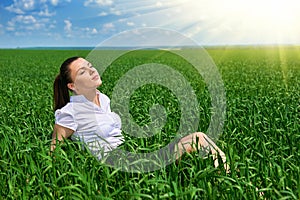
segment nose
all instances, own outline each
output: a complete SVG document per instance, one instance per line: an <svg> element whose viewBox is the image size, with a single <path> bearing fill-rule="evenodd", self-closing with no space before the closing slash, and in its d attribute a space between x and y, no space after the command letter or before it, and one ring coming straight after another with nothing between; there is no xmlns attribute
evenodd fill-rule
<svg viewBox="0 0 300 200"><path fill-rule="evenodd" d="M93 75L91 74L95 73L96 69L92 68L90 68L90 75Z"/></svg>

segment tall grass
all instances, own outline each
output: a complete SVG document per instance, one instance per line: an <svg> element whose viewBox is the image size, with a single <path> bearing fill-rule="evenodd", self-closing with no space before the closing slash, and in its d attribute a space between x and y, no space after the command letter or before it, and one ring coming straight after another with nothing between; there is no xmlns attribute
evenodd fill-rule
<svg viewBox="0 0 300 200"><path fill-rule="evenodd" d="M0 199L136 199L271 199L300 199L300 153L299 149L300 135L300 105L300 51L297 47L265 48L250 48L223 48L207 49L220 71L226 89L227 109L224 131L217 144L227 153L232 171L227 175L222 168L214 169L212 159L202 159L200 154L185 155L180 161L153 172L143 173L128 173L106 166L98 161L86 151L82 149L79 143L68 141L56 150L54 158L49 155L49 147L54 121L52 95L52 84L62 62L65 58L76 55L87 56L89 51L29 50L0 50L0 93ZM128 137L124 149L142 151L160 148L169 142L177 128L180 114L176 97L166 88L152 84L139 88L131 98L131 112L137 122L141 124L149 122L148 110L151 105L157 103L165 106L168 113L168 120L161 133L150 139L139 139ZM199 130L206 131L210 118L210 101L208 92L200 76L195 73L190 65L179 59L174 59L168 52L142 51L126 55L126 59L117 60L103 75L103 86L99 89L110 96L118 78L132 67L147 62L158 61L172 66L182 73L188 79L195 90L199 101L200 114Z"/></svg>

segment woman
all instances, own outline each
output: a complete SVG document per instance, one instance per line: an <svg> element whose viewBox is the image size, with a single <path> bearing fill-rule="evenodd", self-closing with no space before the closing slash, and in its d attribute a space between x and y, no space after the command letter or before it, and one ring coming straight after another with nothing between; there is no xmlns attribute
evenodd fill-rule
<svg viewBox="0 0 300 200"><path fill-rule="evenodd" d="M93 155L99 159L103 158L108 152L113 150L123 143L124 139L121 133L121 121L118 115L110 110L110 99L104 94L97 89L102 83L101 79L96 69L86 60L80 57L71 57L64 61L60 69L60 74L55 78L54 86L55 118L56 118L51 145L51 152L55 149L57 142L67 138L78 139L84 143L89 149ZM173 145L171 151L179 159L184 152L192 152L198 149L206 149L210 150L213 156L215 168L218 164L217 154L221 156L225 168L228 172L229 168L226 162L226 156L204 133L196 132L180 139L177 145ZM72 91L74 95L70 97L68 91Z"/></svg>

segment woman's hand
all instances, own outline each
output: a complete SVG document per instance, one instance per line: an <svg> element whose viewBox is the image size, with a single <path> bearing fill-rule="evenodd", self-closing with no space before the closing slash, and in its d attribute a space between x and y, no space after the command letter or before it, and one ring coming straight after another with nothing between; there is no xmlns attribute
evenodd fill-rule
<svg viewBox="0 0 300 200"><path fill-rule="evenodd" d="M177 159L181 157L185 152L190 153L194 151L201 150L202 150L206 153L207 153L211 152L214 162L214 166L217 167L219 166L218 158L218 154L220 156L223 162L224 166L225 169L227 173L230 173L230 169L228 164L226 162L226 156L222 150L205 134L200 132L196 132L196 133L191 134L184 137L179 141L177 149L175 150L176 152Z"/></svg>

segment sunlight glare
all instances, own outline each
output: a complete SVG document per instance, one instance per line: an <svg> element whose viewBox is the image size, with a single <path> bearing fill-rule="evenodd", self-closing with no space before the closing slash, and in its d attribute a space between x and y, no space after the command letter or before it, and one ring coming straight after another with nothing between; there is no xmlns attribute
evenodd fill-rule
<svg viewBox="0 0 300 200"><path fill-rule="evenodd" d="M300 19L300 1L296 0L254 0L250 1L238 0L230 0L226 1L214 0L189 0L183 7L185 11L185 17L190 16L191 21L198 22L199 26L190 31L190 35L197 35L197 29L200 30L206 29L212 33L210 37L221 37L217 34L222 34L222 37L232 37L229 33L236 34L235 39L248 37L253 39L252 40L270 43L280 43L284 41L299 41L299 36L300 28L298 20ZM206 21L206 27L203 27L203 21ZM207 25L209 21L210 26Z"/></svg>
<svg viewBox="0 0 300 200"><path fill-rule="evenodd" d="M252 1L238 0L163 0L154 1L152 1L152 4L135 1L130 3L130 8L127 6L120 10L125 13L132 12L136 13L125 19L133 24L144 26L166 27L180 32L190 37L199 39L202 43L221 44L237 44L241 43L262 44L283 44L300 43L300 25L298 21L300 18L300 0L252 0Z"/></svg>

